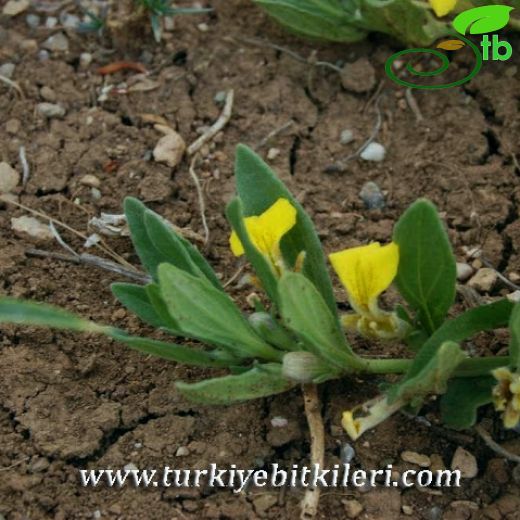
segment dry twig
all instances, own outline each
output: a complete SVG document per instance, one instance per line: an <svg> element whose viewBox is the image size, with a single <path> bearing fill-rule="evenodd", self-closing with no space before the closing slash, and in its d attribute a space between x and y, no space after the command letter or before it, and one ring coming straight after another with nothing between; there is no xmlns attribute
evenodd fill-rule
<svg viewBox="0 0 520 520"><path fill-rule="evenodd" d="M223 110L220 116L214 124L188 147L187 153L190 157L200 150L202 146L212 139L221 131L231 118L234 98L234 90L230 89L227 93Z"/></svg>
<svg viewBox="0 0 520 520"><path fill-rule="evenodd" d="M0 81L4 82L4 83L13 88L17 91L21 98L25 98L23 91L18 83L6 77L7 76L0 75Z"/></svg>
<svg viewBox="0 0 520 520"><path fill-rule="evenodd" d="M304 405L311 438L311 466L317 465L322 469L324 465L324 439L325 433L321 413L317 385L313 384L303 384L302 389L304 400ZM312 489L307 489L301 502L301 520L308 520L314 518L317 514L321 488L317 487Z"/></svg>
<svg viewBox="0 0 520 520"><path fill-rule="evenodd" d="M508 460L516 463L520 463L520 455L514 454L503 448L497 443L493 440L490 434L479 424L474 427L476 431L490 449Z"/></svg>
<svg viewBox="0 0 520 520"><path fill-rule="evenodd" d="M192 160L189 167L189 172L192 179L195 185L199 202L199 205L202 223L204 231L204 244L207 244L209 241L209 229L206 218L205 213L205 203L204 196L201 184L199 179L195 171L195 164L198 157L199 156L195 155Z"/></svg>
<svg viewBox="0 0 520 520"><path fill-rule="evenodd" d="M28 162L26 156L26 151L24 146L22 145L19 149L19 157L22 168L22 185L25 186L29 179L30 175L30 170Z"/></svg>
<svg viewBox="0 0 520 520"><path fill-rule="evenodd" d="M146 284L151 282L151 277L141 272L127 270L119 264L94 255L83 253L79 255L68 255L36 249L27 249L26 254L30 256L44 258L50 258L71 263L90 265L118 274L122 275L130 279Z"/></svg>

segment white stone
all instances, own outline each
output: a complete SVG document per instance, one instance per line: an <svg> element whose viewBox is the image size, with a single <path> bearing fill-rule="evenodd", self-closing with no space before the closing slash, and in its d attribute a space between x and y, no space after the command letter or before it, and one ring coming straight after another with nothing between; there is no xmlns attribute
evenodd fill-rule
<svg viewBox="0 0 520 520"><path fill-rule="evenodd" d="M50 103L46 102L42 102L37 105L37 110L40 115L49 119L54 118L62 118L66 113L65 108L58 104Z"/></svg>
<svg viewBox="0 0 520 520"><path fill-rule="evenodd" d="M267 153L267 159L270 160L274 160L280 153L280 149L276 148L270 148Z"/></svg>
<svg viewBox="0 0 520 520"><path fill-rule="evenodd" d="M466 450L460 447L458 447L455 452L451 464L451 470L460 470L462 478L473 478L477 476L478 472L478 467L477 462L475 456Z"/></svg>
<svg viewBox="0 0 520 520"><path fill-rule="evenodd" d="M60 32L52 35L43 42L42 47L50 51L57 52L63 52L68 51L69 47L69 42L67 37L64 33Z"/></svg>
<svg viewBox="0 0 520 520"><path fill-rule="evenodd" d="M280 416L276 416L271 419L271 425L275 428L283 428L287 426L289 421L285 418Z"/></svg>
<svg viewBox="0 0 520 520"><path fill-rule="evenodd" d="M4 6L2 10L2 14L9 16L15 16L27 10L30 4L29 0L9 0Z"/></svg>
<svg viewBox="0 0 520 520"><path fill-rule="evenodd" d="M99 188L101 184L101 182L98 177L95 176L91 174L86 174L81 178L79 182L83 185L95 188Z"/></svg>
<svg viewBox="0 0 520 520"><path fill-rule="evenodd" d="M58 19L57 18L53 16L49 16L46 20L45 25L46 28L51 29L55 27L58 23Z"/></svg>
<svg viewBox="0 0 520 520"><path fill-rule="evenodd" d="M0 193L8 193L14 190L20 181L20 174L15 170L6 162L0 162Z"/></svg>
<svg viewBox="0 0 520 520"><path fill-rule="evenodd" d="M1 75L9 79L11 79L14 73L15 67L16 66L12 63L6 63L0 66L0 75Z"/></svg>
<svg viewBox="0 0 520 520"><path fill-rule="evenodd" d="M384 146L376 142L372 142L363 150L360 156L363 160L376 162L380 162L384 160L386 154L386 150Z"/></svg>
<svg viewBox="0 0 520 520"><path fill-rule="evenodd" d="M517 290L507 295L507 299L510 301L514 303L516 303L520 302L520 290Z"/></svg>
<svg viewBox="0 0 520 520"><path fill-rule="evenodd" d="M412 463L424 468L430 467L431 463L431 458L426 455L420 454L416 452L410 451L403 451L401 454L401 459L406 462Z"/></svg>
<svg viewBox="0 0 520 520"><path fill-rule="evenodd" d="M84 52L80 54L79 63L81 68L85 69L89 67L92 62L93 58L92 54L87 52Z"/></svg>
<svg viewBox="0 0 520 520"><path fill-rule="evenodd" d="M341 132L340 137L340 143L344 145L348 144L354 140L354 135L352 130L348 129L345 129Z"/></svg>
<svg viewBox="0 0 520 520"><path fill-rule="evenodd" d="M172 131L161 138L158 142L153 151L153 154L155 161L164 163L173 168L179 164L183 157L186 147L184 139L176 131Z"/></svg>
<svg viewBox="0 0 520 520"><path fill-rule="evenodd" d="M479 269L476 273L468 282L468 286L469 286L481 292L489 292L494 286L497 281L498 276L494 269L484 267Z"/></svg>
<svg viewBox="0 0 520 520"><path fill-rule="evenodd" d="M133 463L129 463L124 466L124 470L129 471L133 471L138 470L138 467Z"/></svg>
<svg viewBox="0 0 520 520"><path fill-rule="evenodd" d="M469 265L470 264L457 262L456 265L457 276L457 280L463 282L467 280L471 277L474 272L474 269Z"/></svg>
<svg viewBox="0 0 520 520"><path fill-rule="evenodd" d="M188 448L184 446L180 446L177 450L176 452L176 456L179 457L189 456L190 452Z"/></svg>
<svg viewBox="0 0 520 520"><path fill-rule="evenodd" d="M17 234L35 239L39 241L49 241L54 239L53 235L48 225L45 224L33 217L27 216L21 216L23 217L11 218L11 227Z"/></svg>

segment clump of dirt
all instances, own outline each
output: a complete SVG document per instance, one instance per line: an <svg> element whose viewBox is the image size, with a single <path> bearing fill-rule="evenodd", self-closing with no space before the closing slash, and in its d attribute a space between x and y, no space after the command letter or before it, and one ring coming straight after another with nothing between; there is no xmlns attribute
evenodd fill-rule
<svg viewBox="0 0 520 520"><path fill-rule="evenodd" d="M520 138L518 56L507 63L487 63L483 72L465 88L413 93L423 119L418 121L402 90L384 78L384 61L395 50L387 40L373 39L349 47L306 42L288 36L249 1L214 1L215 12L201 17L179 17L159 47L150 40L139 40L139 50L109 50L105 41L65 30L69 50L42 52L44 42L59 30L41 26L29 28L23 16L0 20L0 61L15 64L12 78L24 92L23 98L5 84L0 84L0 158L21 172L20 149L23 145L30 168L29 182L14 193L22 204L55 217L86 234L88 219L101 213L120 213L124 196L138 196L179 227L203 233L198 197L185 160L175 171L152 160L152 151L160 136L145 115L161 116L190 144L220 115L222 92L235 89L235 102L230 124L203 152L196 169L203 186L211 241L204 251L221 277L228 281L239 266L229 251L224 208L234 192L232 168L235 145L241 141L256 148L287 183L313 217L327 252L375 240L388 241L397 218L417 197L427 197L440 207L459 261L465 261L464 250L480 247L488 261L512 279L520 279L520 250L518 160ZM195 381L208 373L139 355L105 338L3 325L0 336L0 514L8 518L141 518L144 510L149 518L297 518L301 490L250 489L241 495L206 489L82 488L77 471L83 468L122 468L130 463L140 468L204 468L210 463L250 468L307 463L309 441L299 392L229 407L208 408L186 402L174 391L175 380ZM462 446L477 458L479 475L451 489L395 489L323 491L320 516L344 517L353 507L345 502L354 496L363 508L358 519L409 518L516 518L520 503L512 465L495 455L474 432L452 432L441 427L435 402L423 409L423 420L397 414L355 443L355 466L374 470L392 462L397 470L410 467L399 458L404 449L436 456L448 467L457 447ZM109 291L109 284L121 278L104 271L25 254L35 244L12 233L11 218L27 212L2 204L0 211L0 292L55 304L98 322L115 325L136 334L162 337L121 308ZM339 463L347 438L339 426L342 411L377 394L382 378L341 380L321 389L327 433L327 464ZM368 58L381 89L359 94L344 90L337 72L298 61L285 52L244 42L243 35L278 43L307 58L316 49L321 60L336 63ZM384 162L347 161L343 171L324 172L328 167L355 153L376 125L376 97L383 121L377 140L387 148ZM144 63L157 85L150 91L125 93L134 72L122 71L103 78L96 68L121 59ZM374 181L385 194L386 207L368 211L358 195L365 182ZM510 451L520 453L518 437L501 429L490 409L481 413L499 443L507 441ZM487 334L470 346L478 352L498 352L507 345L506 334ZM127 236L105 238L114 251L135 266L138 262ZM43 102L57 103L66 110L62 119L42 117L36 106ZM389 355L384 345L371 346L354 339L356 349ZM63 231L67 244L83 252L83 239ZM499 283L485 299L512 291ZM94 175L100 182L96 189L84 182L85 175ZM342 145L342 131L351 130L354 139ZM64 252L52 241L40 247L55 252ZM272 426L275 416L288 420L283 428ZM346 296L337 285L337 299L342 306ZM245 293L232 286L235 296L243 303ZM456 63L461 74L468 65L463 58ZM468 303L459 296L460 310ZM514 48L519 37L510 36Z"/></svg>

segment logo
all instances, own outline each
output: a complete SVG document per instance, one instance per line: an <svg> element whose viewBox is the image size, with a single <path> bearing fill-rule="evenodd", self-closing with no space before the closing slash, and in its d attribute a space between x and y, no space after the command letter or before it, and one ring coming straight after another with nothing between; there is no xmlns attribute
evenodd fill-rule
<svg viewBox="0 0 520 520"><path fill-rule="evenodd" d="M490 35L488 34L500 30L508 24L511 11L515 8L502 5L488 5L467 10L459 14L452 22L454 29L452 39L442 41L438 44L436 49L424 48L407 49L394 54L385 62L385 70L388 77L398 84L411 88L424 89L444 89L461 85L469 81L478 74L484 61L505 61L511 58L513 52L512 47L507 41L500 40L497 34ZM440 51L456 51L465 47L471 48L475 58L475 64L472 70L464 77L450 83L426 85L417 84L398 77L394 69L394 65L397 60L405 55L423 53L428 54L440 60L440 64L436 69L428 71L420 70L409 61L404 69L410 74L417 77L435 77L445 72L450 64L449 56ZM479 46L468 39L465 35L483 35Z"/></svg>

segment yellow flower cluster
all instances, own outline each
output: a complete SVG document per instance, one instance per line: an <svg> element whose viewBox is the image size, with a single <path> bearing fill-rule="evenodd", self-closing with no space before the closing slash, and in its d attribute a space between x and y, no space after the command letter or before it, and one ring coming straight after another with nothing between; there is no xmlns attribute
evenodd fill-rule
<svg viewBox="0 0 520 520"><path fill-rule="evenodd" d="M497 379L498 383L493 390L493 400L496 411L503 412L503 423L506 428L515 428L520 422L520 373L516 372L512 372L508 367L501 367L493 371L493 375Z"/></svg>

